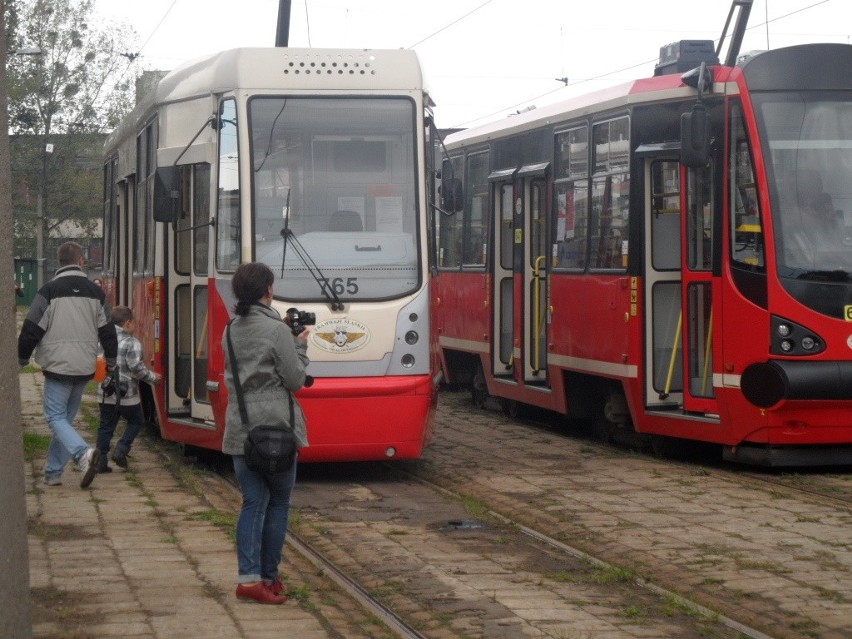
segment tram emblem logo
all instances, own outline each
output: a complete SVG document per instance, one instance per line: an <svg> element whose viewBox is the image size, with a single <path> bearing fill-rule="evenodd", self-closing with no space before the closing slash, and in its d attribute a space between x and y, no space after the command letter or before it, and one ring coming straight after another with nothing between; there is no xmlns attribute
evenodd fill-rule
<svg viewBox="0 0 852 639"><path fill-rule="evenodd" d="M311 332L312 343L322 350L333 353L354 352L366 346L370 338L370 332L365 325L355 320L346 318L342 319L331 319L318 323Z"/></svg>

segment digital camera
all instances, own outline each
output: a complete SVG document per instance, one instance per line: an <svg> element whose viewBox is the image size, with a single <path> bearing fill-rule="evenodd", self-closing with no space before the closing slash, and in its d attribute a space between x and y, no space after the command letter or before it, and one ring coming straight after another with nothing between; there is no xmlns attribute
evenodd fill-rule
<svg viewBox="0 0 852 639"><path fill-rule="evenodd" d="M128 383L124 381L117 381L117 375L111 375L102 382L101 387L104 397L112 397L118 389L119 398L125 397L128 391Z"/></svg>
<svg viewBox="0 0 852 639"><path fill-rule="evenodd" d="M294 336L301 334L307 326L316 324L316 317L315 313L299 310L293 307L286 310L284 321L289 325Z"/></svg>

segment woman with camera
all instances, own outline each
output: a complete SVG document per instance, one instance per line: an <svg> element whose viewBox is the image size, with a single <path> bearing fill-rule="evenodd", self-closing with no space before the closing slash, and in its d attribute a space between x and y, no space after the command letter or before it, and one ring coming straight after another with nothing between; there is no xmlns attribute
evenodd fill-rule
<svg viewBox="0 0 852 639"><path fill-rule="evenodd" d="M274 274L264 263L253 262L239 265L232 279L232 290L237 301L234 310L235 316L223 333L222 346L225 356L225 382L229 397L222 451L232 456L236 477L241 489L243 502L237 524L238 598L266 604L282 604L287 598L278 571L287 528L290 499L296 476L296 461L284 472L266 473L251 469L246 461L245 446L250 430L254 427L293 429L298 447L308 446L304 416L293 394L306 383L308 329L295 335L272 306Z"/></svg>

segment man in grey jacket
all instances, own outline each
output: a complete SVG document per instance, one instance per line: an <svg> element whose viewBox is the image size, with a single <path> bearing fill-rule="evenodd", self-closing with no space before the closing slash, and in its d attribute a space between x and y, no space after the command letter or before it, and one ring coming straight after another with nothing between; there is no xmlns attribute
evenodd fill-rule
<svg viewBox="0 0 852 639"><path fill-rule="evenodd" d="M108 371L115 367L117 350L116 332L108 317L104 291L88 279L82 268L85 263L82 247L74 242L66 242L58 248L59 268L51 281L41 287L31 305L18 340L19 365L27 365L34 350L36 363L41 367L44 375L44 406L45 418L53 434L48 450L44 474L45 483L50 486L59 485L65 465L72 458L82 471L81 488L89 487L96 474L100 455L97 448L90 447L73 426L86 385L94 374L99 341L103 348Z"/></svg>

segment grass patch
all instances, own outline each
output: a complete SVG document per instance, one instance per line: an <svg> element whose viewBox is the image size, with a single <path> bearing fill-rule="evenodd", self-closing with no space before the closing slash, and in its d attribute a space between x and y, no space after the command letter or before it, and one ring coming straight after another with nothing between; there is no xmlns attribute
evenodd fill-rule
<svg viewBox="0 0 852 639"><path fill-rule="evenodd" d="M232 542L236 542L236 525L238 513L226 512L216 509L210 509L201 512L193 513L186 518L193 521L205 521L226 532L229 538Z"/></svg>
<svg viewBox="0 0 852 639"><path fill-rule="evenodd" d="M49 446L51 439L49 435L40 434L31 432L23 432L23 447L25 460L29 462L34 460L40 453L45 453Z"/></svg>

